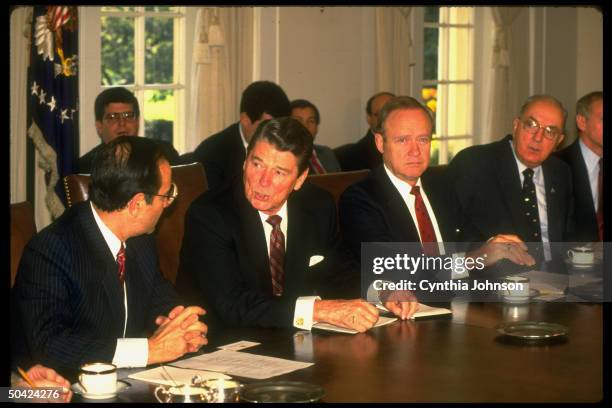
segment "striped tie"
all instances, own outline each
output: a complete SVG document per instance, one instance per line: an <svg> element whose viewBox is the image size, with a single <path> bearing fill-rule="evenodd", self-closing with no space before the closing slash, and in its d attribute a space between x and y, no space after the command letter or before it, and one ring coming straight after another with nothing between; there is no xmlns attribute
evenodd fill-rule
<svg viewBox="0 0 612 408"><path fill-rule="evenodd" d="M125 280L125 247L122 241L121 246L116 258L118 266L118 273L119 281L122 286Z"/></svg>
<svg viewBox="0 0 612 408"><path fill-rule="evenodd" d="M273 227L270 238L270 243L269 258L271 271L272 285L273 296L281 296L283 292L284 272L285 242L285 238L280 226L282 219L279 215L271 215L266 221Z"/></svg>

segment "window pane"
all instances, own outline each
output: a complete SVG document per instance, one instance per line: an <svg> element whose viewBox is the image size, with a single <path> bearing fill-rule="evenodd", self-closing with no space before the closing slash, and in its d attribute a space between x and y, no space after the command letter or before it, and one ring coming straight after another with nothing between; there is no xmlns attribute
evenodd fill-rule
<svg viewBox="0 0 612 408"><path fill-rule="evenodd" d="M101 61L102 85L125 85L134 83L134 19L130 17L101 17Z"/></svg>
<svg viewBox="0 0 612 408"><path fill-rule="evenodd" d="M423 80L434 80L438 79L438 28L425 28L424 37L424 59Z"/></svg>
<svg viewBox="0 0 612 408"><path fill-rule="evenodd" d="M162 83L173 83L173 18L151 17L147 17L145 24L145 83L149 84Z"/></svg>
<svg viewBox="0 0 612 408"><path fill-rule="evenodd" d="M437 85L432 85L430 86L424 86L421 91L421 97L423 104L431 110L434 127L433 132L435 135L436 129L435 129L437 106Z"/></svg>
<svg viewBox="0 0 612 408"><path fill-rule="evenodd" d="M105 7L101 7L101 11L103 12L107 12L126 11L134 11L134 7L132 6L103 6Z"/></svg>
<svg viewBox="0 0 612 408"><path fill-rule="evenodd" d="M473 91L473 84L439 84L437 95L437 108L439 112L446 112L437 117L438 132L438 136L442 137L449 136L455 136L472 135L472 115L473 109L472 105Z"/></svg>
<svg viewBox="0 0 612 408"><path fill-rule="evenodd" d="M472 47L471 41L472 37L471 32L472 28L449 28L449 52L448 59L449 67L448 72L449 80L472 80L472 68L473 64Z"/></svg>
<svg viewBox="0 0 612 408"><path fill-rule="evenodd" d="M435 139L431 141L430 158L430 166L434 165L438 165L439 163L440 147L441 141Z"/></svg>
<svg viewBox="0 0 612 408"><path fill-rule="evenodd" d="M173 125L175 118L175 103L173 90L149 90L144 92L144 110L145 136L152 139L163 140L173 144Z"/></svg>
<svg viewBox="0 0 612 408"><path fill-rule="evenodd" d="M474 8L472 7L449 7L449 23L454 24L473 24L473 20Z"/></svg>
<svg viewBox="0 0 612 408"><path fill-rule="evenodd" d="M147 6L146 8L145 6L145 11L150 12L163 12L174 11L175 7L167 6Z"/></svg>
<svg viewBox="0 0 612 408"><path fill-rule="evenodd" d="M446 163L450 162L457 153L463 149L472 145L472 139L452 139L447 141L447 150Z"/></svg>
<svg viewBox="0 0 612 408"><path fill-rule="evenodd" d="M431 7L425 7L424 13L425 17L424 21L427 22L433 22L437 23L438 22L439 14L439 7L435 6Z"/></svg>

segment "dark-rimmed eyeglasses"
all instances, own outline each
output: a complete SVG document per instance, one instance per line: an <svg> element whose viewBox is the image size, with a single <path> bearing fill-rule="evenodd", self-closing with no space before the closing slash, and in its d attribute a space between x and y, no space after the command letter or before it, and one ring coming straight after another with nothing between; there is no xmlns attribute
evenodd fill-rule
<svg viewBox="0 0 612 408"><path fill-rule="evenodd" d="M117 123L122 119L126 121L131 121L136 119L136 113L133 111L128 111L126 112L119 112L109 113L104 116L104 119L109 122Z"/></svg>
<svg viewBox="0 0 612 408"><path fill-rule="evenodd" d="M543 134L546 138L551 140L555 139L561 135L562 131L558 128L554 126L542 126L538 121L530 117L522 121L523 129L529 133L533 135L538 133L543 128Z"/></svg>
<svg viewBox="0 0 612 408"><path fill-rule="evenodd" d="M166 200L166 204L167 206L171 205L178 195L178 189L177 185L173 182L172 182L169 190L168 193L164 195L160 194L150 194L148 195L153 196L164 197Z"/></svg>

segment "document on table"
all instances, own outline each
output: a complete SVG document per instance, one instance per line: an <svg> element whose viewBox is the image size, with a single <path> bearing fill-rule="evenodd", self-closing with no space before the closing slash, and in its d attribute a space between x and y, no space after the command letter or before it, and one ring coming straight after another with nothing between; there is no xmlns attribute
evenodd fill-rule
<svg viewBox="0 0 612 408"><path fill-rule="evenodd" d="M222 373L202 370L177 368L166 365L163 367L159 367L135 373L128 376L130 378L154 384L169 385L173 385L192 384L192 378L197 375L203 380L216 379L230 379L231 377Z"/></svg>
<svg viewBox="0 0 612 408"><path fill-rule="evenodd" d="M340 327L332 324L326 323L317 323L312 326L313 329L318 329L331 331L350 334L357 334L358 332L357 330ZM390 317L380 316L376 323L373 327L378 327L386 325L392 323L398 319L394 317Z"/></svg>
<svg viewBox="0 0 612 408"><path fill-rule="evenodd" d="M173 366L184 368L201 369L221 372L236 376L258 379L265 379L309 367L314 363L309 363L259 355L244 352L228 350L220 350L210 353L204 354L174 363Z"/></svg>

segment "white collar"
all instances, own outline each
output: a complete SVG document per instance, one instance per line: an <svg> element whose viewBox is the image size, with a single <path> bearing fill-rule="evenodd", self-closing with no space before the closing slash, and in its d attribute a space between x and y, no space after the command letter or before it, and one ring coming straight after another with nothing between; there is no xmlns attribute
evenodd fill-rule
<svg viewBox="0 0 612 408"><path fill-rule="evenodd" d="M400 179L391 172L384 163L384 168L386 172L392 183L400 193L404 197L408 197L412 190L412 186L408 183ZM422 187L421 178L419 177L414 186Z"/></svg>
<svg viewBox="0 0 612 408"><path fill-rule="evenodd" d="M241 123L239 121L238 123L240 136L244 147L246 152L246 150L248 145L248 142L247 142L243 132Z"/></svg>
<svg viewBox="0 0 612 408"><path fill-rule="evenodd" d="M107 244L110 251L114 258L115 258L121 247L122 242L102 220L94 207L92 202L90 201L90 205L94 218L99 229L102 234L104 239Z"/></svg>
<svg viewBox="0 0 612 408"><path fill-rule="evenodd" d="M584 160L590 173L595 168L598 166L600 157L585 145L580 137L579 142L580 149Z"/></svg>
<svg viewBox="0 0 612 408"><path fill-rule="evenodd" d="M281 218L283 223L287 221L287 201L285 201L285 202L280 209L275 215L279 215ZM266 221L270 216L261 211L258 211L262 223L265 223Z"/></svg>

